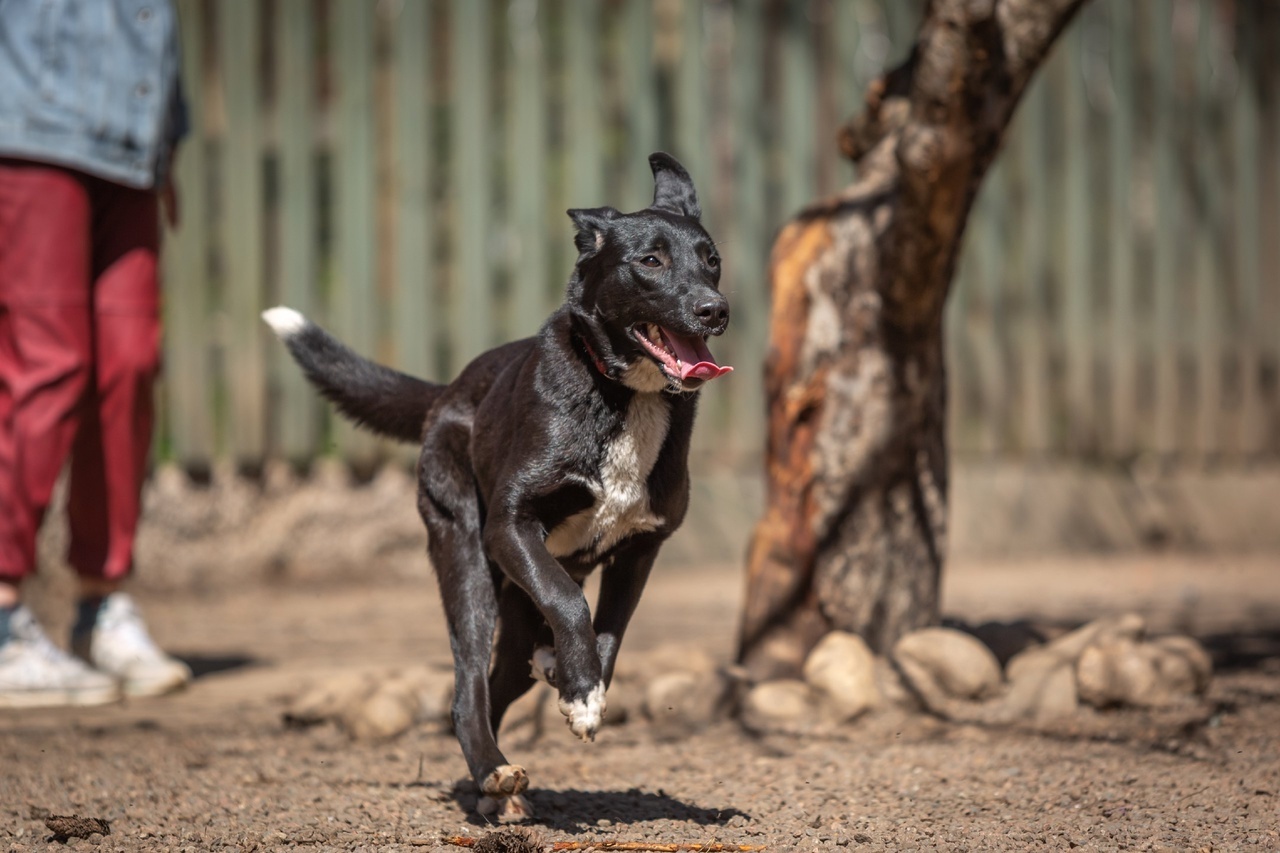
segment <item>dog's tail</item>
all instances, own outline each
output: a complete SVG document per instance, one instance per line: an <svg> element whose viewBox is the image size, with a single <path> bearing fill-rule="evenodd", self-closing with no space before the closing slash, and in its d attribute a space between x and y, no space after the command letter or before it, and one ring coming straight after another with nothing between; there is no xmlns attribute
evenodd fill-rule
<svg viewBox="0 0 1280 853"><path fill-rule="evenodd" d="M287 307L274 307L263 312L262 317L284 343L311 383L347 417L357 424L383 435L408 442L420 442L427 411L443 391L444 386L422 380L376 363L361 356L295 310Z"/></svg>

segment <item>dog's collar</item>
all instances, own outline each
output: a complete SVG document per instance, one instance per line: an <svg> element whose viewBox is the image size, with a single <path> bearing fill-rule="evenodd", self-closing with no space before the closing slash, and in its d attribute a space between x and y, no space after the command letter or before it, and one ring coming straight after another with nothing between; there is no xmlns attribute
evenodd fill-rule
<svg viewBox="0 0 1280 853"><path fill-rule="evenodd" d="M607 378L613 379L608 369L603 361L594 350L585 336L578 334L576 336L581 343L587 355L592 361L598 372Z"/></svg>

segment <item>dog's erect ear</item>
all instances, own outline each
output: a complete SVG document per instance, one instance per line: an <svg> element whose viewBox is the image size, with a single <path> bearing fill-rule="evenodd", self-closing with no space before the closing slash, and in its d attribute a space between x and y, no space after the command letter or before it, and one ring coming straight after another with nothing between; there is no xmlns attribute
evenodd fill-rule
<svg viewBox="0 0 1280 853"><path fill-rule="evenodd" d="M603 245L604 237L611 221L622 214L611 206L586 209L571 209L566 212L576 225L575 244L582 255L594 253Z"/></svg>
<svg viewBox="0 0 1280 853"><path fill-rule="evenodd" d="M663 152L656 152L650 156L649 161L655 180L655 193L652 207L658 209L697 219L701 213L694 186L689 174L675 158Z"/></svg>

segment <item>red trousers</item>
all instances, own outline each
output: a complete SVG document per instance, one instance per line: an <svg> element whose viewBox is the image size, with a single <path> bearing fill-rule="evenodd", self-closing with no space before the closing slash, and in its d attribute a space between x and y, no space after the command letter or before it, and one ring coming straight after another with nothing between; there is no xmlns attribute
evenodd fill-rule
<svg viewBox="0 0 1280 853"><path fill-rule="evenodd" d="M130 572L143 482L153 430L153 384L159 367L159 307L157 262L160 234L156 195L58 167L0 158L0 579L17 580L35 570L36 536L60 471L70 457L68 509L70 532L69 562L80 575L116 580Z"/></svg>

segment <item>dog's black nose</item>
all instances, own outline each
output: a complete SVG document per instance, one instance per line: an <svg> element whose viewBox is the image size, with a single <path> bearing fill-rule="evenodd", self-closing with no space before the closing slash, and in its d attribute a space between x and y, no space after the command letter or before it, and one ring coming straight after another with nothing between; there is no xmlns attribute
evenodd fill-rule
<svg viewBox="0 0 1280 853"><path fill-rule="evenodd" d="M716 332L723 331L727 324L729 317L729 303L722 295L716 298L706 300L695 306L694 313L705 327Z"/></svg>

